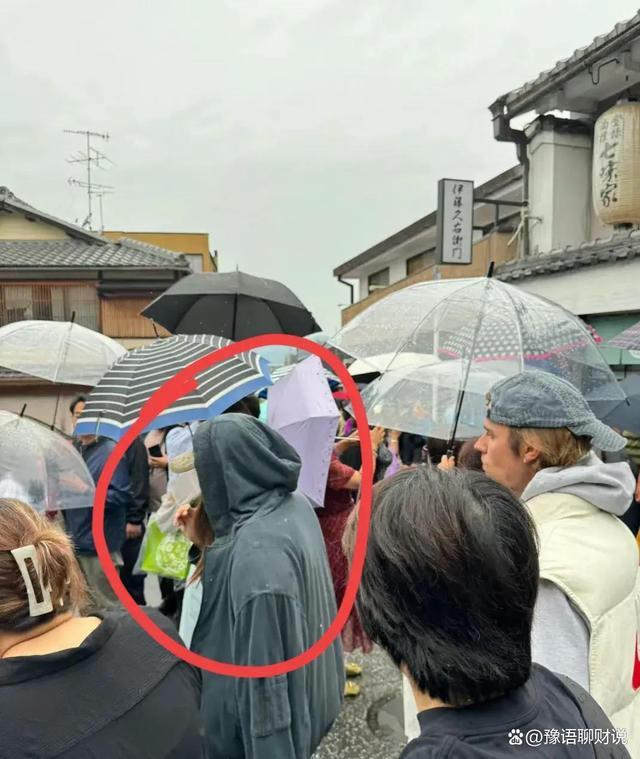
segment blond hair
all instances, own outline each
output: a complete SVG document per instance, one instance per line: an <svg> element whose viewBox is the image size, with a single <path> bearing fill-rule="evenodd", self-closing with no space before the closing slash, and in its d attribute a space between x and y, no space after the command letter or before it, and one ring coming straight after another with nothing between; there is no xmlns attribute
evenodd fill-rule
<svg viewBox="0 0 640 759"><path fill-rule="evenodd" d="M81 611L85 606L87 597L85 580L76 559L71 541L62 530L24 502L0 497L0 630L11 631L24 631L50 620L57 614L66 611ZM27 588L19 567L11 552L15 548L34 545L42 577L42 587L50 589L53 611L37 617L30 616ZM40 581L35 575L35 570L30 567L29 572L33 588L40 589Z"/></svg>
<svg viewBox="0 0 640 759"><path fill-rule="evenodd" d="M573 466L591 450L591 441L589 437L574 435L567 427L555 428L519 428L509 427L509 440L511 448L516 455L521 455L524 446L530 446L540 453L536 463L538 470L550 467L566 467Z"/></svg>

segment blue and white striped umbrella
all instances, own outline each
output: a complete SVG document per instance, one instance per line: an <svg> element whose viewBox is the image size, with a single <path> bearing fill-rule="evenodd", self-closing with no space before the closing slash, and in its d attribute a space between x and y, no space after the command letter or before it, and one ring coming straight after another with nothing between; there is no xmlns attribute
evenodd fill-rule
<svg viewBox="0 0 640 759"><path fill-rule="evenodd" d="M274 383L280 379L288 376L300 363L296 363L279 367L271 370L271 378ZM337 376L324 367L322 367L323 374L330 383L340 384L340 381Z"/></svg>
<svg viewBox="0 0 640 759"><path fill-rule="evenodd" d="M86 405L75 431L76 435L99 435L119 440L137 419L143 407L155 391L182 369L196 360L230 344L228 339L209 335L179 335L158 340L144 347L130 351L118 360L104 376L88 397ZM161 428L214 417L242 398L271 384L267 360L252 352L238 354L196 375L197 391L179 399L155 418L145 430Z"/></svg>

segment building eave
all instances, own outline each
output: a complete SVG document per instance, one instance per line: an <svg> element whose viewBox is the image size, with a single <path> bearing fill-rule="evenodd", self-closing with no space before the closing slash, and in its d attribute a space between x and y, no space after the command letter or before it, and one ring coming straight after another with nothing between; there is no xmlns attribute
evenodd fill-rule
<svg viewBox="0 0 640 759"><path fill-rule="evenodd" d="M604 239L599 239L591 243L585 243L577 248L568 248L552 251L547 254L535 256L523 260L501 265L496 269L494 276L498 279L508 282L518 282L529 278L577 270L581 268L632 260L640 257L640 229L629 232L619 233Z"/></svg>
<svg viewBox="0 0 640 759"><path fill-rule="evenodd" d="M373 260L384 253L415 237L422 232L435 226L437 218L437 210L416 221L373 246L346 262L336 267L333 271L333 276L338 277L346 276L355 269ZM475 194L477 198L488 197L518 179L522 178L523 173L522 166L518 164L475 188Z"/></svg>
<svg viewBox="0 0 640 759"><path fill-rule="evenodd" d="M557 62L554 67L541 73L534 79L496 99L489 108L494 118L500 115L509 119L533 110L546 111L541 105L550 93L558 90L570 80L609 58L616 53L620 53L637 41L640 35L640 10L633 18L617 24L611 32L595 38L591 44L577 50L570 56ZM629 59L628 63L636 72L637 59ZM572 110L581 111L580 107Z"/></svg>

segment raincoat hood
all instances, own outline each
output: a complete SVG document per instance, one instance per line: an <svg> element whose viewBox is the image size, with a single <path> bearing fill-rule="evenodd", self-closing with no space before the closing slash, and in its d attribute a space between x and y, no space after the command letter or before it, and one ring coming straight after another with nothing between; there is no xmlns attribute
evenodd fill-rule
<svg viewBox="0 0 640 759"><path fill-rule="evenodd" d="M591 451L575 465L570 467L549 467L538 472L529 483L522 494L522 500L527 501L537 496L549 493L564 493L581 498L601 510L619 516L624 514L632 503L635 487L635 481L627 462L604 463Z"/></svg>
<svg viewBox="0 0 640 759"><path fill-rule="evenodd" d="M226 414L199 425L194 437L194 451L195 467L201 487L206 512L217 539L232 533L263 507L273 508L282 500L272 498L274 493L288 494L296 490L301 466L300 458L294 449L283 439L281 435L253 417L243 414Z"/></svg>

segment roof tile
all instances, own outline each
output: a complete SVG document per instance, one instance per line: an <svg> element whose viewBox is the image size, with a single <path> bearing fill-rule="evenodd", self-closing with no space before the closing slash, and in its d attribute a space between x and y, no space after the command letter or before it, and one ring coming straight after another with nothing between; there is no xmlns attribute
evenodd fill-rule
<svg viewBox="0 0 640 759"><path fill-rule="evenodd" d="M71 238L59 240L0 240L0 269L15 268L90 268L130 268L175 269L184 270L189 268L188 263L182 255L176 254L159 247L123 238L116 241L92 242Z"/></svg>
<svg viewBox="0 0 640 759"><path fill-rule="evenodd" d="M552 67L542 72L538 76L506 94L495 102L506 102L507 106L531 92L554 77L559 75L571 66L580 64L585 57L607 43L622 35L634 26L640 24L640 10L636 15L625 21L617 23L609 33L598 35L589 45L578 48L569 56L560 60Z"/></svg>
<svg viewBox="0 0 640 759"><path fill-rule="evenodd" d="M629 260L640 256L640 230L633 230L614 234L606 238L597 240L572 248L556 249L548 253L518 261L499 265L496 269L495 277L504 281L524 279L528 277L554 273L565 270L569 270L582 267Z"/></svg>

